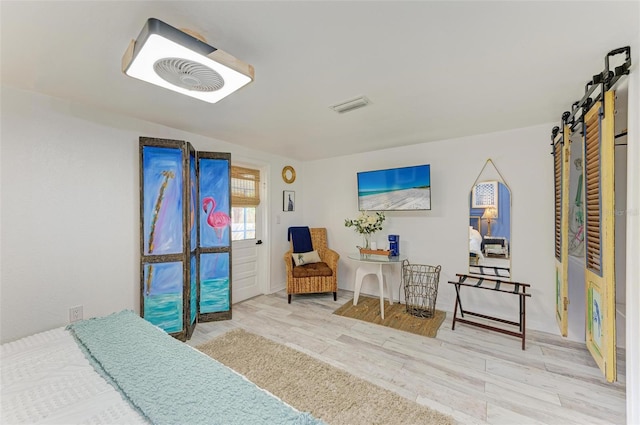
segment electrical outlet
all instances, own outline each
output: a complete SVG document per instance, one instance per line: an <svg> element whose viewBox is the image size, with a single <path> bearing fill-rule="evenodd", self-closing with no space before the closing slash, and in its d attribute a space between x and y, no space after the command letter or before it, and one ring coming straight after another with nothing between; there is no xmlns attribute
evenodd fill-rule
<svg viewBox="0 0 640 425"><path fill-rule="evenodd" d="M69 309L69 322L72 323L83 319L83 306L76 306Z"/></svg>

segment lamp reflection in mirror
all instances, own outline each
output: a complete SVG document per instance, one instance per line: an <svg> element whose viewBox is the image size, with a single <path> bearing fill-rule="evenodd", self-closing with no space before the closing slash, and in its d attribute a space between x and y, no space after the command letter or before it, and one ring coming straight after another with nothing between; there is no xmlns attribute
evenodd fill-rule
<svg viewBox="0 0 640 425"><path fill-rule="evenodd" d="M487 220L487 236L491 236L491 220L497 218L497 210L495 206L491 206L487 208L486 208L483 213L482 218Z"/></svg>
<svg viewBox="0 0 640 425"><path fill-rule="evenodd" d="M122 59L122 70L127 75L206 102L215 103L253 81L254 77L253 67L191 35L154 18L149 18L136 40L132 40Z"/></svg>

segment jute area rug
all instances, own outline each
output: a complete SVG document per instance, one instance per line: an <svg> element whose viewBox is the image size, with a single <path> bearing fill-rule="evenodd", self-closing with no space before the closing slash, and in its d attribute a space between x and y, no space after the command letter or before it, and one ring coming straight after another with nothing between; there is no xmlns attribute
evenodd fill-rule
<svg viewBox="0 0 640 425"><path fill-rule="evenodd" d="M240 329L236 329L197 347L197 349L240 373L262 388L270 392L300 411L307 412L331 425L412 424L455 424L454 419L375 385L294 349Z"/></svg>
<svg viewBox="0 0 640 425"><path fill-rule="evenodd" d="M428 337L435 337L439 328L443 322L446 316L445 312L437 310L432 318L424 318L415 316L407 313L405 304L395 303L391 305L385 300L384 307L385 315L385 319L382 319L380 313L380 299L360 296L356 306L353 305L353 299L348 302L336 310L334 314L385 326L404 331Z"/></svg>

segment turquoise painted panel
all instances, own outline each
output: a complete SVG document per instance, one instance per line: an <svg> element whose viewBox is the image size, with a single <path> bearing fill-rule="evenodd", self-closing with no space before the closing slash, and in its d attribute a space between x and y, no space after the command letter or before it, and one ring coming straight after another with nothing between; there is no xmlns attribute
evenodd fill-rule
<svg viewBox="0 0 640 425"><path fill-rule="evenodd" d="M197 289L196 258L195 254L192 254L190 260L190 323L193 324L195 323L197 314Z"/></svg>
<svg viewBox="0 0 640 425"><path fill-rule="evenodd" d="M230 298L229 253L213 253L209 254L201 254L200 259L200 314L229 311L230 305Z"/></svg>
<svg viewBox="0 0 640 425"><path fill-rule="evenodd" d="M169 333L178 332L183 331L183 305L184 301L183 294L183 263L180 261L176 262L160 263L144 263L144 279L145 285L143 293L144 299L144 318L155 325Z"/></svg>

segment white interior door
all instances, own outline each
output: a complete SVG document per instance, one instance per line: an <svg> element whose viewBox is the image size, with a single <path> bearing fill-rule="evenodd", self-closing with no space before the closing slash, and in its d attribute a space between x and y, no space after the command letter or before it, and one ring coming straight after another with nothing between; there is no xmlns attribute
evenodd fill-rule
<svg viewBox="0 0 640 425"><path fill-rule="evenodd" d="M232 206L232 213L232 303L236 303L256 296L265 293L267 272L263 271L267 261L267 245L263 244L264 210L264 196L261 203L255 207L249 206L238 207ZM264 183L260 183L264 189Z"/></svg>
<svg viewBox="0 0 640 425"><path fill-rule="evenodd" d="M232 302L236 303L258 295L263 294L259 280L259 259L262 248L262 244L257 244L258 239L247 239L249 240L232 241L232 249L233 253L232 260Z"/></svg>

